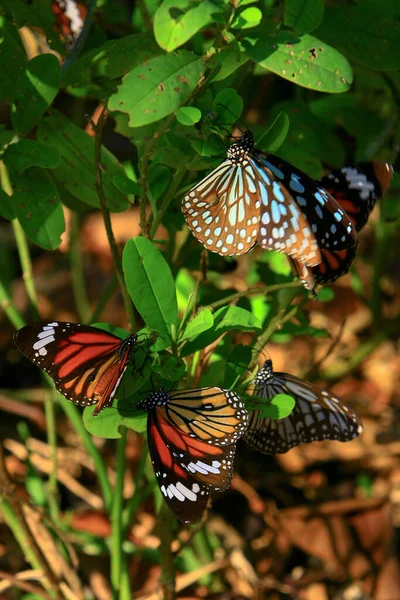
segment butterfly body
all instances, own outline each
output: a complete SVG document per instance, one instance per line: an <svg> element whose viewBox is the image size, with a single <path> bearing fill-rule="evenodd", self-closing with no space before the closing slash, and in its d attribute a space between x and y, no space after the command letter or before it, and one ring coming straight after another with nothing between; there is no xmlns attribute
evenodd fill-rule
<svg viewBox="0 0 400 600"><path fill-rule="evenodd" d="M244 436L247 443L254 449L266 454L272 454L285 453L293 447L303 443L326 440L350 441L362 432L362 424L356 413L346 406L329 390L320 388L296 377L286 373L272 371L272 360L267 360L254 379L254 393L259 397L269 400L278 394L287 394L293 397L296 403L292 412L289 416L282 419L271 419L263 416L260 410L252 411L249 426Z"/></svg>
<svg viewBox="0 0 400 600"><path fill-rule="evenodd" d="M57 389L69 400L81 406L97 405L93 413L95 417L101 410L111 405L117 389L126 370L131 353L137 342L137 334L131 334L124 341L114 335L97 328L76 323L54 321L46 323L25 326L14 335L14 342L21 352L51 376Z"/></svg>
<svg viewBox="0 0 400 600"><path fill-rule="evenodd" d="M147 427L150 453L157 481L164 498L176 516L184 522L192 523L200 519L211 493L224 491L230 484L232 476L236 442L245 431L248 423L248 414L241 400L234 392L216 387L206 387L197 389L168 392L162 388L153 392L144 400L138 404L138 408L148 411Z"/></svg>

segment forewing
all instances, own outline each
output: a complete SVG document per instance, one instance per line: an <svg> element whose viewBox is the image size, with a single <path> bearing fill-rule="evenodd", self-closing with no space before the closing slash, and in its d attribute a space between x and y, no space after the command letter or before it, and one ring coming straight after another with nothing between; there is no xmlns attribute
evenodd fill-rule
<svg viewBox="0 0 400 600"><path fill-rule="evenodd" d="M251 447L265 454L272 454L285 453L293 447L303 443L326 440L350 441L361 433L362 429L361 421L354 411L343 404L330 390L322 389L307 382L285 373L274 373L273 378L267 383L255 388L255 392L259 397L271 398L280 393L290 394L295 400L296 404L291 414L283 419L274 420L262 417L260 411L254 411L250 419L249 427L244 438Z"/></svg>
<svg viewBox="0 0 400 600"><path fill-rule="evenodd" d="M276 179L281 182L288 192L293 198L305 218L317 240L319 248L335 251L350 247L356 242L356 231L349 217L338 203L323 187L320 182L315 181L280 158L257 151L255 154L260 163L272 172Z"/></svg>
<svg viewBox="0 0 400 600"><path fill-rule="evenodd" d="M256 241L259 228L261 203L256 174L248 158L237 164L227 158L223 163L187 192L183 199L182 206L183 213L187 223L193 234L205 248L224 256L244 254L252 248Z"/></svg>
<svg viewBox="0 0 400 600"><path fill-rule="evenodd" d="M173 391L169 393L170 399L168 403L158 409L166 421L184 433L206 443L218 445L230 445L236 443L246 430L249 416L239 396L230 390L217 387L206 387L197 389Z"/></svg>

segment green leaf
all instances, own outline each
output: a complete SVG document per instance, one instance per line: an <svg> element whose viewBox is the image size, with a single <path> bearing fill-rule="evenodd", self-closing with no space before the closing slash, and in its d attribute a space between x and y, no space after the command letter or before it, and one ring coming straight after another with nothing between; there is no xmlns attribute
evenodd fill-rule
<svg viewBox="0 0 400 600"><path fill-rule="evenodd" d="M22 139L16 143L8 146L4 154L3 159L10 172L22 173L27 169L31 167L41 167L47 169L54 169L61 163L61 157L58 151L45 145L29 139Z"/></svg>
<svg viewBox="0 0 400 600"><path fill-rule="evenodd" d="M400 47L399 43L400 31L400 20L392 18L384 12L379 11L379 3L374 7L361 5L357 6L350 6L330 7L326 9L324 21L315 33L320 38L332 44L345 53L362 64L373 69L382 70L398 70L400 62Z"/></svg>
<svg viewBox="0 0 400 600"><path fill-rule="evenodd" d="M278 394L272 398L268 404L263 404L257 407L260 411L262 417L266 418L277 419L283 419L289 416L293 410L295 406L295 401L293 397L289 395L285 394Z"/></svg>
<svg viewBox="0 0 400 600"><path fill-rule="evenodd" d="M149 182L149 186L151 191L151 197L154 203L160 198L167 188L171 179L171 173L170 169L163 165L159 164L155 164L150 170Z"/></svg>
<svg viewBox="0 0 400 600"><path fill-rule="evenodd" d="M60 86L61 72L59 61L55 55L51 54L43 54L37 56L29 61L26 69L19 78L16 90L13 97L11 119L14 127L19 136L23 136L29 132L39 121L42 116L54 99L58 92Z"/></svg>
<svg viewBox="0 0 400 600"><path fill-rule="evenodd" d="M138 127L152 123L161 119L179 108L187 99L198 83L204 71L204 64L201 58L191 52L182 50L175 53L152 58L133 70L127 75L116 93L111 96L109 103L109 109L128 113L130 117L129 123L131 127Z"/></svg>
<svg viewBox="0 0 400 600"><path fill-rule="evenodd" d="M288 115L284 112L280 112L271 125L256 143L256 147L272 153L276 151L283 143L289 131L290 122Z"/></svg>
<svg viewBox="0 0 400 600"><path fill-rule="evenodd" d="M159 250L147 239L140 236L127 242L123 252L123 267L127 286L133 302L135 306L147 325L152 329L158 331L163 335L170 337L170 324L176 324L178 316L176 294L174 281L168 264Z"/></svg>
<svg viewBox="0 0 400 600"><path fill-rule="evenodd" d="M317 299L322 302L328 302L332 301L335 297L335 293L333 289L329 287L325 287L321 289L320 289L317 294Z"/></svg>
<svg viewBox="0 0 400 600"><path fill-rule="evenodd" d="M68 191L81 201L96 208L101 207L95 185L96 174L95 169L95 143L94 139L63 116L57 115L42 119L38 128L37 137L39 141L49 147L58 150L62 159L60 165L54 169L54 175L64 187ZM103 172L102 174L103 188L108 208L114 212L120 212L126 210L128 203L125 195L121 193L114 183L114 178L119 175L125 176L124 170L112 153L102 146L101 159Z"/></svg>
<svg viewBox="0 0 400 600"><path fill-rule="evenodd" d="M209 81L223 81L249 60L248 56L242 51L237 40L233 40L229 45L222 48L219 53L215 55L214 60L215 67L220 66L220 68L215 75L211 77Z"/></svg>
<svg viewBox="0 0 400 600"><path fill-rule="evenodd" d="M255 27L261 23L262 17L262 13L260 9L255 7L251 7L245 9L235 16L231 26L234 29L246 29L250 28Z"/></svg>
<svg viewBox="0 0 400 600"><path fill-rule="evenodd" d="M156 40L160 47L169 52L177 48L193 37L200 30L214 21L213 14L221 12L221 7L215 3L208 0L203 0L196 2L192 0L164 0L156 12L154 18L154 33Z"/></svg>
<svg viewBox="0 0 400 600"><path fill-rule="evenodd" d="M186 356L204 348L214 342L223 334L233 330L250 331L261 329L261 323L251 312L236 306L221 307L214 315L214 323L213 327L197 336L186 344L182 349L181 355Z"/></svg>
<svg viewBox="0 0 400 600"><path fill-rule="evenodd" d="M185 375L186 371L186 365L182 359L167 353L163 353L165 354L160 354L157 361L153 362L152 370L162 376L162 378L168 381L178 381L182 379Z"/></svg>
<svg viewBox="0 0 400 600"><path fill-rule="evenodd" d="M76 87L84 87L91 84L93 80L104 78L104 77L112 80L119 78L125 75L134 68L148 60L160 54L161 50L155 42L153 36L147 33L137 33L132 35L128 35L118 39L109 40L99 47L85 53L79 60L75 62L67 73L64 79L64 84Z"/></svg>
<svg viewBox="0 0 400 600"><path fill-rule="evenodd" d="M252 59L263 67L296 84L308 88L323 92L340 93L347 91L350 87L353 77L351 66L345 57L332 47L316 38L309 35L298 36L284 31L280 31L267 34L264 39L254 40L248 38L243 41L247 53Z"/></svg>
<svg viewBox="0 0 400 600"><path fill-rule="evenodd" d="M243 110L243 99L233 88L227 88L220 91L213 100L212 107L214 111L218 113L219 121L225 125L235 123L240 117Z"/></svg>
<svg viewBox="0 0 400 600"><path fill-rule="evenodd" d="M121 437L119 430L122 425L141 433L145 433L147 425L147 415L140 411L134 412L132 409L132 416L124 416L118 412L117 407L111 407L96 416L92 416L95 406L85 407L83 414L83 421L88 432L93 435L107 439L117 439Z"/></svg>
<svg viewBox="0 0 400 600"><path fill-rule="evenodd" d="M9 100L13 94L16 88L19 76L25 69L27 61L18 32L9 22L4 16L0 16L0 96L3 102Z"/></svg>
<svg viewBox="0 0 400 600"><path fill-rule="evenodd" d="M186 126L191 126L200 121L201 117L201 111L194 107L181 107L178 111L176 116L178 121L182 124Z"/></svg>
<svg viewBox="0 0 400 600"><path fill-rule="evenodd" d="M5 125L0 125L0 148L2 148L8 144L10 143L14 136L14 131L11 129L6 129Z"/></svg>
<svg viewBox="0 0 400 600"><path fill-rule="evenodd" d="M190 339L195 337L199 335L203 332L211 328L214 323L214 319L210 309L204 308L187 325L182 335L181 340Z"/></svg>
<svg viewBox="0 0 400 600"><path fill-rule="evenodd" d="M16 216L29 239L39 246L48 250L55 250L61 243L61 235L65 229L65 224L63 212L56 188L45 170L36 168L30 168L20 175L15 186L12 201Z"/></svg>
<svg viewBox="0 0 400 600"><path fill-rule="evenodd" d="M231 388L237 381L247 370L252 357L252 350L249 346L245 346L242 344L238 344L232 351L227 360L224 380L222 385L226 388Z"/></svg>
<svg viewBox="0 0 400 600"><path fill-rule="evenodd" d="M10 196L0 188L0 216L7 220L11 220L15 218L15 213L13 205L13 201L12 196Z"/></svg>
<svg viewBox="0 0 400 600"><path fill-rule="evenodd" d="M285 0L284 25L293 29L297 32L302 34L311 32L319 26L323 18L324 12L324 0Z"/></svg>

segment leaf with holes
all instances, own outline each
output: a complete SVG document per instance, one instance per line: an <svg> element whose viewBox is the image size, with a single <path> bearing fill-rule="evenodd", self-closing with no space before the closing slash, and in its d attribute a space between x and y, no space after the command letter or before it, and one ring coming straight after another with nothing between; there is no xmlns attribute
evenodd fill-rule
<svg viewBox="0 0 400 600"><path fill-rule="evenodd" d="M3 159L10 173L21 173L31 167L41 167L47 169L54 169L60 164L61 160L60 153L55 149L30 139L21 139L16 144L12 144L8 146L3 156Z"/></svg>
<svg viewBox="0 0 400 600"><path fill-rule="evenodd" d="M140 127L157 121L177 110L187 99L199 82L205 68L203 60L193 53L183 50L153 58L132 70L124 79L117 92L110 97L109 109L128 113L130 118L129 123L130 127Z"/></svg>
<svg viewBox="0 0 400 600"><path fill-rule="evenodd" d="M342 54L332 47L318 39L309 35L297 36L292 33L279 31L267 34L263 39L247 38L243 40L243 44L249 57L263 67L296 84L308 88L323 92L340 93L347 91L352 83L353 75L350 64Z"/></svg>

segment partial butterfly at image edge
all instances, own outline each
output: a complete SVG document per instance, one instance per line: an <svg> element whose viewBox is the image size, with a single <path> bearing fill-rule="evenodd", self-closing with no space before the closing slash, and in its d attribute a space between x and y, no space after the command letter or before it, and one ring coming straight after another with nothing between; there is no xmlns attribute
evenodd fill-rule
<svg viewBox="0 0 400 600"><path fill-rule="evenodd" d="M138 408L149 412L147 426L150 454L159 487L167 504L178 519L187 523L194 523L200 519L212 493L224 491L229 487L233 472L233 464L237 439L245 432L248 422L248 414L240 398L232 391L217 387L207 387L190 390L181 390L168 392L162 388L149 394L147 398L138 404Z"/></svg>
<svg viewBox="0 0 400 600"><path fill-rule="evenodd" d="M273 419L262 416L262 412L258 409L251 412L249 425L244 437L248 445L255 450L265 454L276 454L285 453L292 448L302 443L309 443L314 441L333 440L344 442L352 440L363 431L361 420L355 412L340 401L331 390L321 388L287 373L273 371L272 360L267 360L254 379L254 394L269 401L277 394L287 394L293 397L296 403L292 413L283 419Z"/></svg>
<svg viewBox="0 0 400 600"><path fill-rule="evenodd" d="M20 352L46 372L53 380L57 390L69 400L80 406L89 406L97 404L92 414L96 416L104 409L111 405L119 385L128 365L129 358L137 343L137 334L131 334L124 340L99 328L75 323L55 321L27 325L14 334L14 342Z"/></svg>

